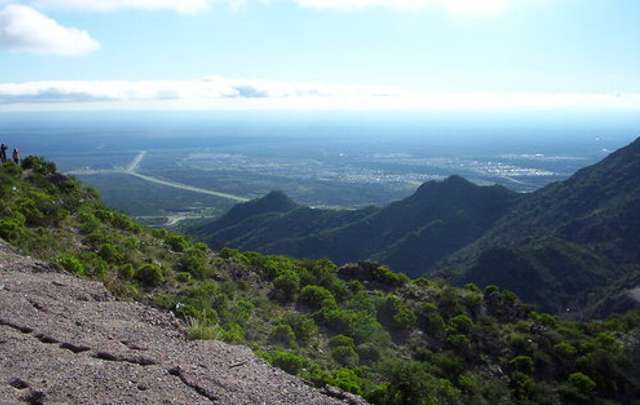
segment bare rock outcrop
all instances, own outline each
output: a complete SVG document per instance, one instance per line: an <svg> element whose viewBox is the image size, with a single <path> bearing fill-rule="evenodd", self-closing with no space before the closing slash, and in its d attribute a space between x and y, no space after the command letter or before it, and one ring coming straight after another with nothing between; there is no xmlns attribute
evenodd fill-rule
<svg viewBox="0 0 640 405"><path fill-rule="evenodd" d="M333 389L319 390L309 386L300 380L268 365L245 347L228 345L220 342L196 342L187 340L177 320L171 315L140 304L115 301L101 283L88 281L54 271L46 265L13 253L0 242L0 404L28 403L33 404L63 403L74 404L139 404L143 403L166 404L327 404L342 403L365 404L362 399Z"/></svg>

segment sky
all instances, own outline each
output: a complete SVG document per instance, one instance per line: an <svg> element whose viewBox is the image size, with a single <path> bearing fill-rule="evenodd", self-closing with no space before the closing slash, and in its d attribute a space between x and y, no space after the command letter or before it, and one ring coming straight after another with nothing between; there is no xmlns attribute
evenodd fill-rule
<svg viewBox="0 0 640 405"><path fill-rule="evenodd" d="M0 0L0 111L134 109L488 109L547 108L640 110L640 0L159 0Z"/></svg>

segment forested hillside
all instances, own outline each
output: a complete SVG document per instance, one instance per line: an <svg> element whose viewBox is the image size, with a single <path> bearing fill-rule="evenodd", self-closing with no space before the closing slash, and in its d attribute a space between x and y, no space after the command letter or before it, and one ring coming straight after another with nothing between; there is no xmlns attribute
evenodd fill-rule
<svg viewBox="0 0 640 405"><path fill-rule="evenodd" d="M302 260L226 249L216 252L181 235L162 230L151 230L104 206L95 192L75 180L56 173L54 165L38 158L27 158L20 167L8 162L0 168L0 236L19 250L55 264L62 271L103 282L110 291L123 300L136 300L176 313L187 325L192 339L219 339L230 343L247 345L274 365L320 386L330 384L360 395L377 404L538 403L596 403L608 400L628 403L639 397L640 313L633 312L603 321L575 322L538 312L520 302L513 292L492 285L482 289L473 284L456 289L443 280L422 277L413 280L386 267L366 262L339 267L327 260ZM276 205L287 208L288 203L276 194ZM512 199L511 194L498 189L493 191ZM469 187L456 178L454 187Z"/></svg>
<svg viewBox="0 0 640 405"><path fill-rule="evenodd" d="M522 199L511 211L497 222L482 238L444 262L441 268L454 269L465 273L464 280L477 282L482 285L497 284L518 292L525 300L539 304L546 310L603 315L613 311L618 312L639 306L634 290L640 286L640 164L640 138L628 146L615 152L598 164L581 170L568 180L550 185Z"/></svg>

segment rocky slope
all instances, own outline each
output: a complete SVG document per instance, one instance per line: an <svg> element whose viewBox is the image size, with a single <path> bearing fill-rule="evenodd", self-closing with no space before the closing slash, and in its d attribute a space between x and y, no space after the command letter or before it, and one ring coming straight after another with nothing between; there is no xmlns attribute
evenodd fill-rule
<svg viewBox="0 0 640 405"><path fill-rule="evenodd" d="M139 304L116 301L100 283L88 281L54 271L46 265L16 254L0 241L0 403L116 403L120 404L169 403L298 404L366 403L361 399L330 389L318 390L255 357L248 348L216 342L193 342L186 339L177 319L171 315Z"/></svg>

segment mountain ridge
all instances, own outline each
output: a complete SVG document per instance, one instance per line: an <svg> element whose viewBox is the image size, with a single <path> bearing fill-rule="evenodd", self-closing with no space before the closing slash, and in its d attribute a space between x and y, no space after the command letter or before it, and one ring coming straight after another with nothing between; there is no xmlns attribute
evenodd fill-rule
<svg viewBox="0 0 640 405"><path fill-rule="evenodd" d="M375 260L414 277L435 272L457 274L459 284L475 282L482 286L493 284L512 289L529 301L553 312L574 312L578 316L607 312L598 302L606 302L606 307L636 307L635 301L622 291L619 303L604 300L608 286L621 285L623 279L633 280L640 267L640 190L640 137L627 146L612 153L600 162L580 170L566 180L554 183L530 194L516 194L501 186L478 186L459 176L424 183L411 196L383 207L356 211L348 215L343 212L304 209L300 205L289 211L272 212L241 219L239 226L227 217L199 227L193 234L216 247L228 246L271 254L283 254L316 259L326 257L338 263L362 260ZM328 216L335 221L317 220ZM521 274L518 279L508 274Z"/></svg>
<svg viewBox="0 0 640 405"><path fill-rule="evenodd" d="M534 287L539 290L551 290L549 295L533 300L547 310L560 311L581 311L592 303L586 296L619 280L640 271L640 202L640 137L629 145L614 152L600 162L582 169L565 181L551 184L529 195L517 204L479 239L440 263L439 269L454 269L464 274L463 281L474 281L481 285L500 284L525 296ZM520 265L529 269L530 276L538 279L538 283L520 287L501 279L500 275L513 270L510 262L504 259L500 261L505 270L494 260L497 253L527 259ZM555 262L542 263L540 259L544 257L556 256ZM563 299L552 299L550 295L565 296ZM599 312L597 306L588 310Z"/></svg>
<svg viewBox="0 0 640 405"><path fill-rule="evenodd" d="M453 252L480 235L486 229L518 198L517 194L501 186L478 186L458 176L453 176L442 181L430 181L420 186L412 196L382 208L371 207L353 211L315 210L297 205L287 212L277 211L265 212L241 218L234 212L208 224L198 226L189 231L214 247L228 246L272 254L289 254L301 257L319 258L326 257L338 263L370 259L387 262L397 270L416 275L445 255ZM402 251L410 249L407 245L414 243L416 238L434 246L433 255L420 257L410 261L401 260ZM459 236L442 241L439 235L446 233ZM252 203L256 205L265 206L264 197ZM442 204L444 194L446 203Z"/></svg>

